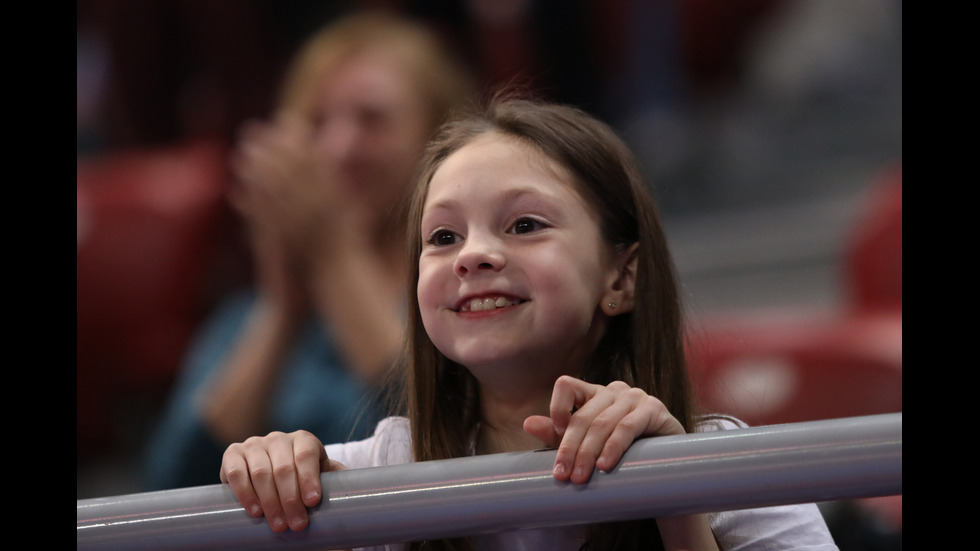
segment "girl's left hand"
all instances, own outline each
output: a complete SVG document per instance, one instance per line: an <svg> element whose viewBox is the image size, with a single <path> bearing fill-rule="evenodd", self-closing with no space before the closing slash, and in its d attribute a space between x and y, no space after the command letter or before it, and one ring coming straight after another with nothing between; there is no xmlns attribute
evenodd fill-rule
<svg viewBox="0 0 980 551"><path fill-rule="evenodd" d="M556 381L550 406L550 416L529 416L524 423L525 431L548 445L558 447L554 473L555 479L577 483L587 483L595 467L606 472L615 467L633 441L642 436L684 434L685 430L679 421L669 412L661 401L618 380L606 386L593 384L568 376L562 376Z"/></svg>

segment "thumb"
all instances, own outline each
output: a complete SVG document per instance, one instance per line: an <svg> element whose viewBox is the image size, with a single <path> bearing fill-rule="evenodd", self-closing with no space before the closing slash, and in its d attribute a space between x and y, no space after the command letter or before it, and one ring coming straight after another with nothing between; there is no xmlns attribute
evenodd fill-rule
<svg viewBox="0 0 980 551"><path fill-rule="evenodd" d="M543 442L546 447L557 447L561 440L555 429L555 425L550 417L538 415L532 415L525 420L523 426L525 432Z"/></svg>

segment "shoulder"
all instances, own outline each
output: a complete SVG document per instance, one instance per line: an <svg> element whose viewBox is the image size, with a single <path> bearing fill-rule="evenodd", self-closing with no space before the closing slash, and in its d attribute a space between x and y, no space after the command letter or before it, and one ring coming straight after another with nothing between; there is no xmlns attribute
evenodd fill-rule
<svg viewBox="0 0 980 551"><path fill-rule="evenodd" d="M809 551L834 551L838 550L819 508L813 503L747 509L708 514L712 530L723 549L763 551L805 548ZM706 415L698 420L696 431L700 433L748 428L748 424L735 417L720 415Z"/></svg>
<svg viewBox="0 0 980 551"><path fill-rule="evenodd" d="M408 417L392 416L381 420L376 427L374 437L387 445L404 446L411 447L411 427Z"/></svg>

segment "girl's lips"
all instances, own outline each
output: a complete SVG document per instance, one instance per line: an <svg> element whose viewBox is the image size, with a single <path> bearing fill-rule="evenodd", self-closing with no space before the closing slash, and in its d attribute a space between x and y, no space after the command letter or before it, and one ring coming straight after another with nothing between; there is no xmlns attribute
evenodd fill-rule
<svg viewBox="0 0 980 551"><path fill-rule="evenodd" d="M456 309L457 312L468 312L487 311L516 305L525 302L525 300L499 295L489 295L480 297L473 297L465 299L459 303Z"/></svg>

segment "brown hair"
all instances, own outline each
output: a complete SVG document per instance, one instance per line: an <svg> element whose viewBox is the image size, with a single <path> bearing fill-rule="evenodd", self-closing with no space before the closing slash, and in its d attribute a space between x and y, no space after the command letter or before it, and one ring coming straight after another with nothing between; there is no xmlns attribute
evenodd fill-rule
<svg viewBox="0 0 980 551"><path fill-rule="evenodd" d="M416 290L422 239L419 224L430 180L443 161L476 137L493 131L536 148L565 167L573 176L577 191L600 215L602 235L613 245L624 248L638 242L638 261L634 311L614 317L593 355L582 378L600 385L619 379L660 399L690 433L694 415L684 357L680 305L674 268L657 210L629 149L611 128L577 108L499 96L492 99L485 111L446 124L427 148L409 212L410 300L405 406L411 421L415 459L420 461L469 456L469 443L480 419L476 379L463 367L449 360L436 349L422 325ZM592 549L659 547L660 540L654 519L640 521L592 526L586 547ZM466 539L426 543L425 549L468 548Z"/></svg>

